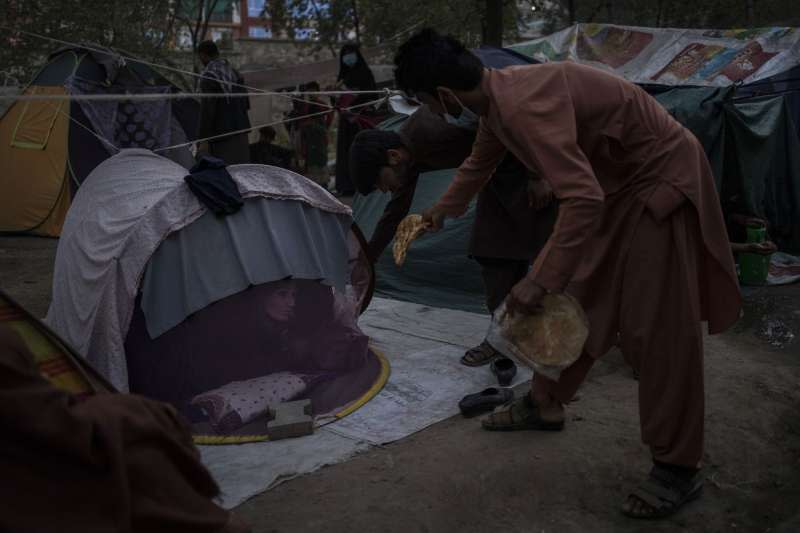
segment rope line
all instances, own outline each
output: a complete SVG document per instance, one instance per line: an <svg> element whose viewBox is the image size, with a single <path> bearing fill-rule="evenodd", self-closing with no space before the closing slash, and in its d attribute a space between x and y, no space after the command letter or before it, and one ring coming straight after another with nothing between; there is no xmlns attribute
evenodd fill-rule
<svg viewBox="0 0 800 533"><path fill-rule="evenodd" d="M383 90L361 91L297 91L289 93L283 92L220 93L177 93L157 94L153 93L139 94L124 93L112 94L84 94L80 95L64 94L54 94L50 95L40 94L0 95L0 100L29 101L125 101L156 101L195 98L265 97L290 95L297 96L307 95L318 96L332 96L370 94L381 94L387 96L402 95L402 92L388 89ZM322 102L313 102L297 98L302 102L334 110L336 107Z"/></svg>
<svg viewBox="0 0 800 533"><path fill-rule="evenodd" d="M337 111L336 108L326 110L301 116L284 119L237 130L226 133L193 140L187 142L153 150L155 152L160 152L172 149L185 147L218 139L250 132L265 127L294 122L305 119L320 116ZM338 111L349 111L360 108L371 106L384 101L386 98L381 98L372 101L340 109Z"/></svg>
<svg viewBox="0 0 800 533"><path fill-rule="evenodd" d="M155 68L174 72L194 77L200 79L206 79L217 81L214 77L202 75L191 71L152 62L122 54L115 50L67 41L19 29L12 28L4 25L0 25L0 29L29 36L40 39L75 48L85 49L91 51L108 55L116 56L126 61L142 64ZM273 92L269 94L293 100L304 100L291 95L297 93L283 92ZM258 88L236 83L231 83L232 86L246 89L253 92L264 93L268 92ZM323 105L332 108L334 107L327 104L321 103ZM374 91L378 93L381 91Z"/></svg>
<svg viewBox="0 0 800 533"><path fill-rule="evenodd" d="M116 152L120 152L120 148L119 148L109 140L104 137L73 117L68 113L64 112L59 106L55 106L54 104L49 104L59 113L65 116L71 121L87 131L94 136L99 140L104 143L113 148Z"/></svg>

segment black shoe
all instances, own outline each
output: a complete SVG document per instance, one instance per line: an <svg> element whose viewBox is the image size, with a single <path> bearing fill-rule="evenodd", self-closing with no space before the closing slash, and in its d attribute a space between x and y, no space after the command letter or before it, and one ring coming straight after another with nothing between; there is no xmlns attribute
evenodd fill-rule
<svg viewBox="0 0 800 533"><path fill-rule="evenodd" d="M473 417L485 412L491 411L496 407L504 404L514 399L514 395L513 390L502 388L488 388L481 392L468 395L463 398L459 403L459 407L463 416L467 418Z"/></svg>
<svg viewBox="0 0 800 533"><path fill-rule="evenodd" d="M493 373L497 376L498 381L501 386L509 386L517 372L516 364L510 359L506 357L502 357L492 361L490 368Z"/></svg>

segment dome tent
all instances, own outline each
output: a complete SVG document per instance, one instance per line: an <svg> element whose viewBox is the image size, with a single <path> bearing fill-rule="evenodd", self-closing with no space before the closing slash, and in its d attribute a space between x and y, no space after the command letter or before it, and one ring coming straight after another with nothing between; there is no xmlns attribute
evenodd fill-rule
<svg viewBox="0 0 800 533"><path fill-rule="evenodd" d="M244 207L234 214L221 218L206 210L184 183L185 168L143 149L129 149L100 164L82 186L66 218L56 257L52 302L46 321L117 388L171 403L190 420L197 435L248 436L263 434L267 408L281 401L310 398L318 423L344 414L376 394L387 377L388 365L368 344L368 338L359 330L356 319L371 295L372 271L348 209L311 181L289 171L263 165L236 165L227 168L244 198Z"/></svg>
<svg viewBox="0 0 800 533"><path fill-rule="evenodd" d="M13 233L58 236L71 200L86 177L99 163L117 152L117 148L131 147L162 148L190 140L195 134L198 103L191 99L152 101L71 101L55 100L16 101L0 118L0 160L7 162L0 179L0 233ZM55 51L22 94L54 96L89 94L162 94L178 92L178 88L150 67L132 60L125 61L113 51L93 48L67 48ZM170 150L169 157L184 164L192 164L188 149Z"/></svg>

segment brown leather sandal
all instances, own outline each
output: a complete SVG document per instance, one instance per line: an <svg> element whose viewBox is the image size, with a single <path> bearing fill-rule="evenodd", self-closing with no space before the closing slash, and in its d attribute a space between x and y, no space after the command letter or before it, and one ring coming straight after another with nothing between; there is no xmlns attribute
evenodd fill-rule
<svg viewBox="0 0 800 533"><path fill-rule="evenodd" d="M503 355L494 348L485 340L481 344L468 350L461 359L461 363L467 366L474 367L482 366L490 363L495 359Z"/></svg>
<svg viewBox="0 0 800 533"><path fill-rule="evenodd" d="M658 465L654 465L648 477L634 490L630 493L627 500L621 509L622 513L632 518L641 519L657 519L666 517L673 514L684 505L700 496L703 488L702 472L698 471L692 478L686 479ZM639 503L638 509L633 507L633 503Z"/></svg>
<svg viewBox="0 0 800 533"><path fill-rule="evenodd" d="M529 395L525 395L511 402L497 408L486 418L482 422L483 428L490 431L507 431L526 430L559 431L564 428L564 419L549 421L542 419L539 408L531 399Z"/></svg>

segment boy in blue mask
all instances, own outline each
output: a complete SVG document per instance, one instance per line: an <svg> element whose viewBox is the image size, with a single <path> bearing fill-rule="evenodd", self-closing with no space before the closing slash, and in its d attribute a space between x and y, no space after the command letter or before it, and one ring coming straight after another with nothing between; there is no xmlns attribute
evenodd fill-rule
<svg viewBox="0 0 800 533"><path fill-rule="evenodd" d="M408 118L399 131L366 130L357 134L350 151L351 174L359 192L364 196L376 190L391 192L392 196L371 238L368 252L374 263L393 239L398 223L409 213L420 172L458 167L469 155L477 127L477 120L473 125L463 111L457 118L449 115L443 118L423 106ZM530 264L551 232L556 210L547 182L536 179L512 156L501 164L492 180L479 197L468 253L480 264L485 288L486 308L492 313L503 301L510 290L527 272ZM466 352L461 362L468 366L481 366L489 363L500 354L485 341Z"/></svg>

